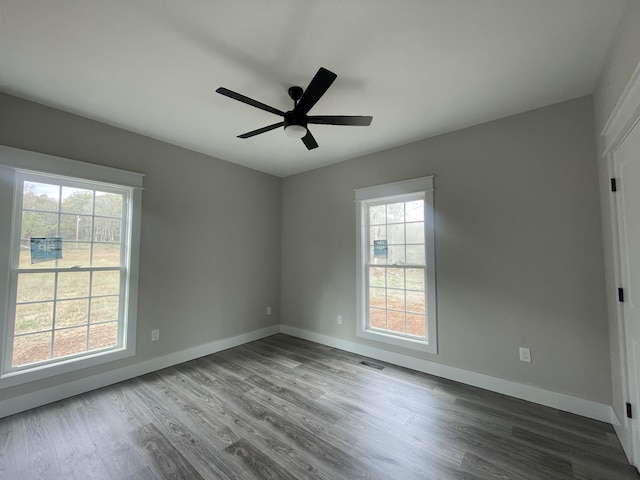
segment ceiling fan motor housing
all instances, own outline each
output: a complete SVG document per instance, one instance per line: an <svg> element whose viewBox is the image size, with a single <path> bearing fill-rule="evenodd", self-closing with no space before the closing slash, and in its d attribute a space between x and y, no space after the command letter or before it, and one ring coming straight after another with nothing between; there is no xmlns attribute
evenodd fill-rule
<svg viewBox="0 0 640 480"><path fill-rule="evenodd" d="M297 125L302 127L307 128L306 115L302 114L296 114L296 112L292 110L292 111L285 112L284 117L284 129L291 125Z"/></svg>

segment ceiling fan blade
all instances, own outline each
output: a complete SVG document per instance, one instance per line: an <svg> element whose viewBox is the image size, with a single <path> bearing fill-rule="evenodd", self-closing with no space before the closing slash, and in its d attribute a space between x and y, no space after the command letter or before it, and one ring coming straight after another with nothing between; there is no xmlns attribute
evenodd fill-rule
<svg viewBox="0 0 640 480"><path fill-rule="evenodd" d="M368 126L371 124L373 117L371 116L307 116L307 124L318 124L337 125L360 126Z"/></svg>
<svg viewBox="0 0 640 480"><path fill-rule="evenodd" d="M243 135L238 135L237 138L241 138L245 139L248 138L270 131L279 127L280 127L284 126L284 122L278 122L280 123L273 124L259 129L242 134Z"/></svg>
<svg viewBox="0 0 640 480"><path fill-rule="evenodd" d="M302 114L307 114L309 111L324 94L338 76L336 74L322 67L321 67L311 81L296 106L295 111Z"/></svg>
<svg viewBox="0 0 640 480"><path fill-rule="evenodd" d="M218 93L226 96L233 99L268 112L281 116L284 116L284 112L275 108L228 89L221 87L216 90L217 94Z"/></svg>
<svg viewBox="0 0 640 480"><path fill-rule="evenodd" d="M307 134L301 139L303 143L304 143L308 150L310 150L314 149L318 147L318 145L315 139L309 130L307 130Z"/></svg>

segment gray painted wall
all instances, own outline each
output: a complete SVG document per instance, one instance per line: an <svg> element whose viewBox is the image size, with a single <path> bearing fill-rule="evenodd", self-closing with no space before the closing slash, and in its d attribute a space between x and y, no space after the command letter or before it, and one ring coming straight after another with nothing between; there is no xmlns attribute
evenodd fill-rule
<svg viewBox="0 0 640 480"><path fill-rule="evenodd" d="M280 275L280 179L113 127L0 93L0 144L143 173L146 175L143 199L137 355L133 358L71 374L0 391L0 400L156 357L279 323ZM150 330L160 328L162 338L157 342L150 342ZM0 199L12 187L0 182ZM268 305L274 307L272 316L266 317L265 309ZM202 252L202 243L211 245L211 250Z"/></svg>
<svg viewBox="0 0 640 480"><path fill-rule="evenodd" d="M447 134L284 179L282 186L282 323L362 344L376 346L473 371L609 404L611 389L593 107L591 97L586 97ZM355 337L355 225L354 188L435 174L437 295L440 354L436 356L382 345ZM534 363L518 362L518 346L530 346ZM336 325L336 314L344 315L343 326Z"/></svg>
<svg viewBox="0 0 640 480"><path fill-rule="evenodd" d="M640 64L640 0L629 0L608 55L607 62L602 72L598 88L594 97L598 138L600 188L603 225L607 291L614 292L617 285L614 273L614 242L611 213L611 195L609 191L609 174L607 162L602 156L604 148L603 140L600 136L602 129L613 112L617 102L635 70ZM619 419L623 419L625 414L624 405L627 400L624 396L622 355L624 354L619 345L620 332L618 328L615 297L609 296L608 314L610 331L610 337L612 390L612 404L615 412Z"/></svg>

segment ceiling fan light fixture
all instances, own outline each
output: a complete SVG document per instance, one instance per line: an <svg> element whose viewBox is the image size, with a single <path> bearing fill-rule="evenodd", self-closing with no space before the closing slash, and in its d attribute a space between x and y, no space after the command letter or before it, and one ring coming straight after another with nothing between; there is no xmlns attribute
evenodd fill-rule
<svg viewBox="0 0 640 480"><path fill-rule="evenodd" d="M307 130L304 126L292 124L285 127L285 132L290 138L299 139L303 138L307 134Z"/></svg>

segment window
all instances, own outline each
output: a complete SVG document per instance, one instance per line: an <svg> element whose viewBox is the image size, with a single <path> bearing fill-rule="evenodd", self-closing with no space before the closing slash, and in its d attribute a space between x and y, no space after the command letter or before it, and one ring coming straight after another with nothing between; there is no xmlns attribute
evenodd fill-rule
<svg viewBox="0 0 640 480"><path fill-rule="evenodd" d="M135 326L137 263L139 237L140 189L132 186L16 168L11 170L14 189L8 275L8 300L4 315L2 372L1 385L6 386L132 355L135 344ZM104 167L90 166L98 178ZM119 171L124 177L140 175Z"/></svg>
<svg viewBox="0 0 640 480"><path fill-rule="evenodd" d="M435 275L433 188L433 176L356 190L358 266L357 279L357 334L362 337L437 354Z"/></svg>

